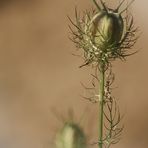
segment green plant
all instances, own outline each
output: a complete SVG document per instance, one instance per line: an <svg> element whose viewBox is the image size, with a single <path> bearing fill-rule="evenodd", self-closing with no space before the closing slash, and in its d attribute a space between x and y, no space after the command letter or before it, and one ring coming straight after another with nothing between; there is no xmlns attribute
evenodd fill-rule
<svg viewBox="0 0 148 148"><path fill-rule="evenodd" d="M64 116L58 113L56 109L52 110L52 113L53 111L55 117L60 121L61 121L62 125L58 130L56 133L54 143L56 148L86 148L87 146L87 138L85 133L84 130L83 125L82 127L81 122L84 116L84 112L83 115L82 114L81 119L78 121L76 121L76 120L73 109L71 108L69 108L67 116L67 118L65 114L64 115Z"/></svg>
<svg viewBox="0 0 148 148"><path fill-rule="evenodd" d="M98 83L99 89L93 81L91 89L98 92L92 96L88 97L83 97L92 102L97 103L98 101L99 107L99 115L98 136L98 140L97 145L98 143L99 148L105 147L109 147L113 144L117 143L120 139L120 137L123 127L120 123L122 118L120 114L119 108L116 100L111 94L112 90L111 86L114 80L115 76L112 71L112 62L117 59L125 60L127 56L132 55L138 51L132 52L129 50L133 47L139 37L135 36L138 29L134 27L133 16L129 15L127 10L133 1L130 2L126 7L126 8L120 11L122 4L126 1L124 0L118 5L116 9L112 9L108 7L102 0L100 0L100 5L94 0L93 1L94 5L95 3L96 8L89 11L87 9L81 17L75 8L75 16L76 20L74 21L68 17L73 27L69 26L72 34L70 38L75 44L77 48L82 49L83 53L82 56L85 62L80 67L91 65L95 68L95 73L93 77ZM84 87L88 90L90 88Z"/></svg>
<svg viewBox="0 0 148 148"><path fill-rule="evenodd" d="M79 125L71 121L72 122L65 122L64 126L62 128L58 133L56 137L56 148L86 148L86 139L85 134L84 134L82 129L79 126Z"/></svg>

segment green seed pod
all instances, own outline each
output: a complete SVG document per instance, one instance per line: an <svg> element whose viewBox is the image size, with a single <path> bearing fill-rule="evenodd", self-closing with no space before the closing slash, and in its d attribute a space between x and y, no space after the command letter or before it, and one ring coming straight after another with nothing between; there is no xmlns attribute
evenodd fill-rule
<svg viewBox="0 0 148 148"><path fill-rule="evenodd" d="M129 56L137 52L130 52L130 50L127 50L132 48L136 42L138 38L136 34L138 30L134 25L133 18L132 16L127 14L123 15L122 14L127 10L134 0L130 0L132 1L122 10L120 10L121 7L125 0L122 0L116 9L112 9L106 6L104 1L100 0L100 6L96 0L93 0L94 4L96 5L96 9L84 12L83 16L81 17L75 8L75 12L76 22L72 21L69 17L69 19L71 23L74 28L69 27L71 31L72 35L71 40L75 43L76 47L83 50L84 52L84 57L85 61L83 65L79 66L81 67L92 64L96 64L99 65L103 62L107 68L109 63L114 60L116 59L120 59L125 60L125 57Z"/></svg>
<svg viewBox="0 0 148 148"><path fill-rule="evenodd" d="M102 10L93 17L91 21L91 28L93 40L100 48L107 47L114 44L118 43L121 39L122 38L123 30L124 26L123 19L119 13L117 13L110 9L109 11Z"/></svg>
<svg viewBox="0 0 148 148"><path fill-rule="evenodd" d="M56 139L55 143L56 141L56 148L86 148L86 140L85 136L83 132L78 125L71 122L69 123L65 123L64 127L63 127L57 135Z"/></svg>

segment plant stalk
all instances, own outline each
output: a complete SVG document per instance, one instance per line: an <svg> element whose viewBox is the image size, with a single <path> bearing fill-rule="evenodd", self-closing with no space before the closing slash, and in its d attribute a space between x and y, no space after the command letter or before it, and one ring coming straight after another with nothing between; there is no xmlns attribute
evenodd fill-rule
<svg viewBox="0 0 148 148"><path fill-rule="evenodd" d="M99 148L102 148L103 146L103 115L104 101L104 92L105 78L105 68L103 62L100 66L100 81L99 86L100 84L99 89L99 127L98 131L99 129L98 134L98 138L99 142L98 144Z"/></svg>

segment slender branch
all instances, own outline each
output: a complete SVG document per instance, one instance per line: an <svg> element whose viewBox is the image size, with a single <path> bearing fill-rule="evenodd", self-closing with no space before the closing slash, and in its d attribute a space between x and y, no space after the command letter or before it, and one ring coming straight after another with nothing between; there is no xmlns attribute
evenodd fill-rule
<svg viewBox="0 0 148 148"><path fill-rule="evenodd" d="M103 112L104 104L104 93L105 79L105 66L102 62L102 64L100 64L100 88L99 86L100 90L99 93L100 91L99 106L99 129L98 133L99 137L98 136L99 143L98 144L99 148L102 148L103 146L103 120L104 112L103 114L104 110Z"/></svg>

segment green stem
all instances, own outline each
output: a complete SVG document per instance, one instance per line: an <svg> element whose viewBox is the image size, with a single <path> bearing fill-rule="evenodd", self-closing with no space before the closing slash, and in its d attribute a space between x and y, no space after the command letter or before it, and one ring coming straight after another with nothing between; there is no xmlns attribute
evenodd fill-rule
<svg viewBox="0 0 148 148"><path fill-rule="evenodd" d="M99 93L99 127L98 136L99 140L98 138L99 141L99 145L98 143L99 148L102 148L103 146L103 114L104 100L104 89L105 79L105 75L104 64L102 63L100 67L100 81L99 86L100 84L99 90L100 88Z"/></svg>

